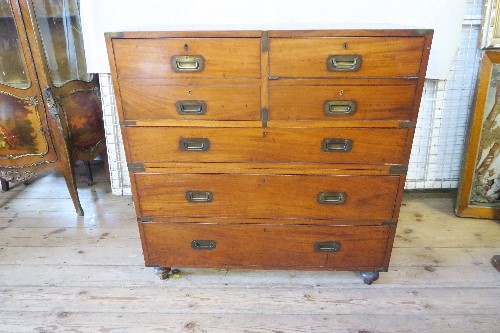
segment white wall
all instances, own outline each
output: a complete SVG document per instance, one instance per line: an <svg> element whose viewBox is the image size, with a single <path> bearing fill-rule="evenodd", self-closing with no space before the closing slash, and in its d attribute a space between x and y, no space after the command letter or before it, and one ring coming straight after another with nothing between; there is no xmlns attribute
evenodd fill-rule
<svg viewBox="0 0 500 333"><path fill-rule="evenodd" d="M90 72L101 73L110 73L104 39L104 32L140 30L148 31L157 30L235 30L310 29L419 28L434 29L434 36L427 74L428 79L446 79L452 64L453 58L458 48L465 5L464 0L360 0L339 1L329 0L249 0L245 1L207 0L190 0L181 2L172 0L81 0L81 13L88 68Z"/></svg>

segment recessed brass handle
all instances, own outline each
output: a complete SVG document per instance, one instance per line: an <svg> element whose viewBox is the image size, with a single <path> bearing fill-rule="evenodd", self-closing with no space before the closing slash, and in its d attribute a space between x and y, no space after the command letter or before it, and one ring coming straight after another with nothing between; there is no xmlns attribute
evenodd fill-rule
<svg viewBox="0 0 500 333"><path fill-rule="evenodd" d="M176 102L176 109L178 114L183 115L201 115L206 114L207 110L207 106L205 102L204 101L194 100L182 100Z"/></svg>
<svg viewBox="0 0 500 333"><path fill-rule="evenodd" d="M205 202L212 202L213 200L213 193L210 191L189 190L188 190L185 194L185 197L188 202L200 203Z"/></svg>
<svg viewBox="0 0 500 333"><path fill-rule="evenodd" d="M345 192L319 192L317 196L317 199L318 203L323 204L333 204L338 205L346 203L347 195Z"/></svg>
<svg viewBox="0 0 500 333"><path fill-rule="evenodd" d="M356 71L360 69L362 63L362 59L361 55L330 55L327 60L327 67L329 71Z"/></svg>
<svg viewBox="0 0 500 333"><path fill-rule="evenodd" d="M324 113L329 116L334 116L351 115L355 113L356 111L356 103L355 101L345 100L329 100L324 103Z"/></svg>
<svg viewBox="0 0 500 333"><path fill-rule="evenodd" d="M341 250L341 243L338 241L326 241L324 242L316 242L314 245L314 250L317 252L337 252Z"/></svg>
<svg viewBox="0 0 500 333"><path fill-rule="evenodd" d="M325 152L348 152L352 150L353 143L353 139L332 138L323 139L323 140L321 144L321 150Z"/></svg>
<svg viewBox="0 0 500 333"><path fill-rule="evenodd" d="M214 240L192 240L191 242L191 246L193 249L200 250L212 250L216 248L216 241Z"/></svg>
<svg viewBox="0 0 500 333"><path fill-rule="evenodd" d="M171 58L171 66L175 72L199 72L203 71L205 63L203 56L199 55L190 56L180 55L176 55Z"/></svg>
<svg viewBox="0 0 500 333"><path fill-rule="evenodd" d="M180 138L179 141L179 149L182 151L208 151L210 148L210 142L208 138Z"/></svg>

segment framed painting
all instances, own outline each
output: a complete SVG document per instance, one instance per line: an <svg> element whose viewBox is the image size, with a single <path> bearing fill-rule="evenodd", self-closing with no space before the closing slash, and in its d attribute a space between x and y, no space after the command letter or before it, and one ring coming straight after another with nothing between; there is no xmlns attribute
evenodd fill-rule
<svg viewBox="0 0 500 333"><path fill-rule="evenodd" d="M485 0L484 5L482 18L481 36L480 43L480 48L485 49L489 49L500 48L500 0Z"/></svg>
<svg viewBox="0 0 500 333"><path fill-rule="evenodd" d="M458 216L496 219L500 219L500 52L485 51L482 58L475 101L471 115L468 134L462 168L462 172L455 211Z"/></svg>

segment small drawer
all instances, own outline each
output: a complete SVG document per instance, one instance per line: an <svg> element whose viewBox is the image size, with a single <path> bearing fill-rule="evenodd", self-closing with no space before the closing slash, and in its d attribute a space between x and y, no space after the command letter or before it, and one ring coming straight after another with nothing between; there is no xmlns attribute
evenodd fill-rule
<svg viewBox="0 0 500 333"><path fill-rule="evenodd" d="M197 120L260 120L260 86L256 85L243 86L233 85L217 85L155 86L142 86L122 85L120 89L122 100L122 109L126 120L154 119Z"/></svg>
<svg viewBox="0 0 500 333"><path fill-rule="evenodd" d="M142 223L143 238L147 252L147 264L171 267L206 267L229 268L317 269L338 270L371 270L385 268L386 250L391 229L386 227L343 227L305 226L251 225L184 224Z"/></svg>
<svg viewBox="0 0 500 333"><path fill-rule="evenodd" d="M282 162L347 163L379 164L383 163L396 164L402 164L404 159L404 150L409 129L325 128L293 128L205 128L127 127L126 132L131 162L261 162L278 163ZM201 146L201 142L205 142L205 148L209 145L209 149L194 149Z"/></svg>
<svg viewBox="0 0 500 333"><path fill-rule="evenodd" d="M302 218L325 219L370 219L391 220L401 177L397 176L357 176L341 175L337 176L275 175L201 174L144 174L134 174L135 184L142 216L170 216L248 218Z"/></svg>
<svg viewBox="0 0 500 333"><path fill-rule="evenodd" d="M359 86L355 85L341 86L295 86L271 85L269 95L269 120L334 120L338 119L353 120L409 120L413 109L416 85L397 85Z"/></svg>
<svg viewBox="0 0 500 333"><path fill-rule="evenodd" d="M148 79L171 78L222 78L237 77L260 78L260 38L159 38L157 39L113 39L113 45L114 57L118 79Z"/></svg>
<svg viewBox="0 0 500 333"><path fill-rule="evenodd" d="M424 37L337 37L333 38L270 38L270 75L283 78L306 77L314 78L329 77L416 77L419 73L424 42Z"/></svg>

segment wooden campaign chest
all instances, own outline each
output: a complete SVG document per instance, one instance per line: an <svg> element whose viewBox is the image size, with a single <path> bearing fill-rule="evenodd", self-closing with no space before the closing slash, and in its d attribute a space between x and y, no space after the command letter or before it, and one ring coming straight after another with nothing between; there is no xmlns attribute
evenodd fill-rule
<svg viewBox="0 0 500 333"><path fill-rule="evenodd" d="M432 37L432 30L319 30L310 31L127 32L106 34L108 51L135 205L146 265L164 267L201 267L271 269L344 270L361 272L366 284L378 279L378 273L388 269Z"/></svg>

